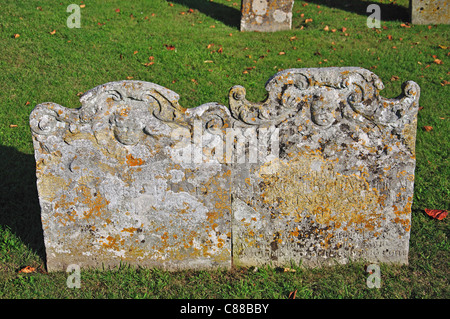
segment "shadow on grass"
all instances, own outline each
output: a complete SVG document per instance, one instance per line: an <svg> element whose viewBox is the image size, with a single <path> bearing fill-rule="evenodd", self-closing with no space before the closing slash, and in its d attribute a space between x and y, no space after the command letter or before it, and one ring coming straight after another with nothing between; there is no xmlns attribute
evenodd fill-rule
<svg viewBox="0 0 450 319"><path fill-rule="evenodd" d="M342 10L350 12L355 13L369 17L374 11L367 12L367 7L373 3L360 0L349 0L345 1L335 0L308 0L309 3L312 3ZM407 7L399 5L395 3L380 3L376 2L378 3L374 3L380 7L381 21L395 21L410 22L410 9Z"/></svg>
<svg viewBox="0 0 450 319"><path fill-rule="evenodd" d="M202 1L198 0L171 0L171 2L180 4L192 9L195 9L204 14L214 19L222 22L228 26L234 28L239 29L240 23L241 12L240 11L240 5L238 8L234 8L218 3L205 0Z"/></svg>
<svg viewBox="0 0 450 319"><path fill-rule="evenodd" d="M39 203L36 183L35 160L33 155L25 154L18 151L13 148L0 145L0 225L9 227L14 234L26 245L45 261L45 250L43 232L40 214L40 207Z"/></svg>

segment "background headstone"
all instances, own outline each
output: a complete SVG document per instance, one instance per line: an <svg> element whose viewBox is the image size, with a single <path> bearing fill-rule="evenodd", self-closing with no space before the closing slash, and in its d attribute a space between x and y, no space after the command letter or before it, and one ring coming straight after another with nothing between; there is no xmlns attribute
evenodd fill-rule
<svg viewBox="0 0 450 319"><path fill-rule="evenodd" d="M241 31L250 31L271 32L291 29L292 21L292 8L295 0L242 0L241 9L241 23L240 27Z"/></svg>
<svg viewBox="0 0 450 319"><path fill-rule="evenodd" d="M448 0L410 0L411 22L414 24L450 24L450 5Z"/></svg>

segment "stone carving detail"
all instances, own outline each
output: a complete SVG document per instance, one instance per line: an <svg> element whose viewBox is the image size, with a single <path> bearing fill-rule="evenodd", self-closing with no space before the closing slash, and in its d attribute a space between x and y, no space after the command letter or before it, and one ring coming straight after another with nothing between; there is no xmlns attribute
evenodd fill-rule
<svg viewBox="0 0 450 319"><path fill-rule="evenodd" d="M90 90L81 97L81 107L77 109L66 108L54 103L38 104L29 117L35 151L37 181L49 270L60 270L73 262L85 267L114 266L122 262L144 266L171 269L229 268L232 264L248 266L266 264L285 265L292 261L309 266L328 264L361 258L372 261L407 263L415 161L415 135L420 88L411 80L403 84L401 94L393 100L379 96L384 84L378 76L363 68L288 69L274 75L266 84L267 99L259 103L248 102L244 86L234 86L229 93L229 108L211 102L191 109L179 106L177 94L156 84L138 81L110 82Z"/></svg>

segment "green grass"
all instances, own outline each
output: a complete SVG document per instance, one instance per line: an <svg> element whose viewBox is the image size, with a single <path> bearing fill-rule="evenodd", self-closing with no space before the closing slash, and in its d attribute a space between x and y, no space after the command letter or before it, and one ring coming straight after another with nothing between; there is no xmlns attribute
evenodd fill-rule
<svg viewBox="0 0 450 319"><path fill-rule="evenodd" d="M291 291L297 290L296 298L449 298L449 217L441 221L432 219L424 213L423 208L449 209L450 191L449 144L450 86L442 84L449 79L450 26L406 26L408 0L388 1L329 1L323 0L295 1L292 30L274 33L252 33L238 32L240 0L173 0L173 7L163 0L141 1L86 1L86 7L81 9L81 29L68 29L66 7L74 1L31 1L7 0L0 3L0 84L0 298L287 298ZM129 268L124 266L114 271L81 271L81 289L67 289L65 272L46 273L39 204L37 197L33 152L28 117L35 104L50 101L69 107L79 107L78 94L101 84L130 77L163 85L180 94L180 104L189 108L214 101L227 105L228 89L235 84L245 85L249 101L262 101L266 95L264 84L278 69L333 66L358 66L370 69L382 78L386 88L381 95L392 98L400 94L402 81L413 80L421 86L417 139L417 161L409 262L407 266L381 265L381 289L367 289L364 264L358 263L322 269L304 269L295 266L296 273L287 273L268 267L256 270L239 268L229 271L189 271L170 273L159 270ZM374 2L382 7L381 29L367 29L365 7ZM18 273L25 266L35 267L37 271L31 274ZM424 131L422 126L433 126L433 131ZM152 55L154 64L145 66ZM172 45L176 50L168 50L165 45ZM441 60L443 64L434 63L435 58Z"/></svg>

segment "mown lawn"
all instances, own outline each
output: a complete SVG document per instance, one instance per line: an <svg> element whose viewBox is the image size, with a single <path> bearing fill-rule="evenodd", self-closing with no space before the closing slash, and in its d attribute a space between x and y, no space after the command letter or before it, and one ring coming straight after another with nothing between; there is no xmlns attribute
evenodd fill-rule
<svg viewBox="0 0 450 319"><path fill-rule="evenodd" d="M449 298L449 218L440 221L425 215L424 208L449 209L450 190L449 173L450 65L450 25L408 25L408 0L340 1L323 0L295 1L292 30L274 33L248 33L239 31L240 0L217 0L87 1L81 2L81 29L67 28L67 6L75 1L4 0L0 5L0 242L0 298L286 298L297 289L296 298ZM163 85L180 94L180 104L188 108L215 101L227 105L228 89L235 84L245 85L249 101L262 101L265 97L264 83L277 71L288 68L332 66L360 66L371 70L381 77L385 86L382 96L393 98L400 94L402 81L413 80L419 84L421 91L416 153L417 161L409 262L407 266L381 265L381 288L369 289L366 284L367 275L362 262L322 269L304 269L294 265L295 272L283 272L276 268L238 269L232 271L170 272L123 267L114 271L82 271L80 289L67 289L65 272L47 274L45 270L43 241L36 185L34 160L28 117L35 104L51 101L67 107L79 107L79 94L106 82L133 78ZM381 10L381 29L368 29L366 8L369 3L379 3ZM29 274L18 272L27 265L37 270Z"/></svg>

